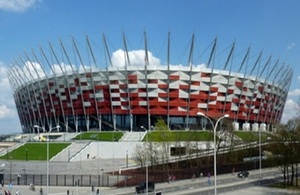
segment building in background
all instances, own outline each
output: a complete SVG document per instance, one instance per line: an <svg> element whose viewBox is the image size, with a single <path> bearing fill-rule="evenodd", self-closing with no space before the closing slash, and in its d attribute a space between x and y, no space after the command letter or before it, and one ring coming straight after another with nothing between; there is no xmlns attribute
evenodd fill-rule
<svg viewBox="0 0 300 195"><path fill-rule="evenodd" d="M147 37L145 32L143 46L141 50L128 49L125 34L123 36L121 49L115 50L112 54L108 44L107 37L103 35L103 44L96 45L87 35L82 43L73 38L71 43L66 44L61 39L55 47L51 42L47 47L26 52L11 64L8 74L23 131L27 133L36 132L35 126L43 127L44 131L60 125L59 131L73 132L97 130L99 131L110 130L140 131L142 125L148 129L159 119L164 119L171 130L195 130L202 129L208 122L196 114L202 112L213 119L228 114L234 123L234 129L255 130L261 128L265 130L272 124L280 122L288 92L293 72L290 68L278 60L271 57L265 57L262 53L252 54L249 48L241 52L236 50L234 42L228 49L221 52L217 51L217 39L213 40L211 45L201 52L196 51L197 45L193 34L189 47L176 58L184 59L175 63L171 60L175 53L171 46L170 33L167 39L163 63L148 50L149 47Z"/></svg>

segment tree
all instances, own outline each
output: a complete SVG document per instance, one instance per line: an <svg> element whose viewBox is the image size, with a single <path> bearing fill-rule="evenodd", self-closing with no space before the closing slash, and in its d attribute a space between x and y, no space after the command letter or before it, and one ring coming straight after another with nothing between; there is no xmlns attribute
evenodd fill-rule
<svg viewBox="0 0 300 195"><path fill-rule="evenodd" d="M137 145L134 152L133 159L136 163L140 164L141 167L145 167L146 157L147 152L145 147L141 145Z"/></svg>
<svg viewBox="0 0 300 195"><path fill-rule="evenodd" d="M146 149L147 157L148 161L150 161L151 172L155 171L153 169L154 165L160 164L159 163L159 149L155 143L150 141L146 143Z"/></svg>
<svg viewBox="0 0 300 195"><path fill-rule="evenodd" d="M154 165L159 164L160 159L161 159L164 171L166 167L168 171L168 166L164 165L168 165L169 161L169 140L172 140L172 134L165 123L162 119L159 119L155 125L153 129L153 131L160 131L160 133L158 134L152 134L151 131L147 132L146 137L147 142L146 142L142 145L138 145L135 149L134 161L138 163L141 167L145 167L146 163L146 161L150 162L151 169L152 173L154 171L153 169ZM150 141L152 140L156 140L156 142Z"/></svg>
<svg viewBox="0 0 300 195"><path fill-rule="evenodd" d="M169 160L169 156L170 140L172 140L174 139L173 135L170 131L168 127L163 119L158 119L154 127L154 131L159 131L160 133L154 135L157 136L152 138L159 141L156 142L161 151L161 152L158 153L161 155L160 158L165 166L163 167L164 171L166 167L167 171L169 170L168 166Z"/></svg>
<svg viewBox="0 0 300 195"><path fill-rule="evenodd" d="M272 150L274 155L275 161L279 167L280 167L284 177L284 186L293 186L296 179L296 186L298 186L298 164L300 160L300 118L296 116L296 118L291 119L285 124L281 124L276 127L277 131L276 132L276 137L272 145Z"/></svg>
<svg viewBox="0 0 300 195"><path fill-rule="evenodd" d="M289 131L290 137L289 135L290 140L292 156L291 166L292 172L291 181L291 185L295 184L294 183L294 176L296 181L296 185L298 188L298 166L300 158L300 143L299 145L300 137L300 117L296 117L296 118L291 119L287 122L286 126L288 133Z"/></svg>

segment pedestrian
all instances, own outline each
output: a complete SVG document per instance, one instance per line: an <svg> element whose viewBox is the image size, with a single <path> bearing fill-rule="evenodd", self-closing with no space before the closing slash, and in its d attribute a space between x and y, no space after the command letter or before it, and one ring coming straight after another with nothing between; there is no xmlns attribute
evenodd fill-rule
<svg viewBox="0 0 300 195"><path fill-rule="evenodd" d="M176 178L174 174L172 177L172 182L176 180Z"/></svg>
<svg viewBox="0 0 300 195"><path fill-rule="evenodd" d="M171 175L168 175L168 183L170 183L172 178Z"/></svg>
<svg viewBox="0 0 300 195"><path fill-rule="evenodd" d="M11 195L11 193L8 189L8 195Z"/></svg>
<svg viewBox="0 0 300 195"><path fill-rule="evenodd" d="M203 177L203 173L201 171L200 175L201 179Z"/></svg>
<svg viewBox="0 0 300 195"><path fill-rule="evenodd" d="M29 188L29 190L35 191L35 187L33 183L30 183Z"/></svg>
<svg viewBox="0 0 300 195"><path fill-rule="evenodd" d="M196 177L196 175L194 173L192 176L192 181L194 181Z"/></svg>
<svg viewBox="0 0 300 195"><path fill-rule="evenodd" d="M211 181L209 177L208 179L208 185L210 186L211 185Z"/></svg>
<svg viewBox="0 0 300 195"><path fill-rule="evenodd" d="M43 195L43 188L41 186L40 191L40 195Z"/></svg>

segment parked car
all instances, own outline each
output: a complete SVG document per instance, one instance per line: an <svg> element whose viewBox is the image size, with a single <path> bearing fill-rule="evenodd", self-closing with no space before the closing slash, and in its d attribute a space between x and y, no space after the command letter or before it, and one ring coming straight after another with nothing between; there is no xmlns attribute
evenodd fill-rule
<svg viewBox="0 0 300 195"><path fill-rule="evenodd" d="M249 172L247 171L242 171L238 173L237 176L239 178L245 178L249 176Z"/></svg>
<svg viewBox="0 0 300 195"><path fill-rule="evenodd" d="M146 191L147 185L146 187L146 182L144 182L142 183L137 186L136 187L135 189L137 194L141 193L145 193ZM155 190L155 186L154 182L148 182L148 192L153 192Z"/></svg>

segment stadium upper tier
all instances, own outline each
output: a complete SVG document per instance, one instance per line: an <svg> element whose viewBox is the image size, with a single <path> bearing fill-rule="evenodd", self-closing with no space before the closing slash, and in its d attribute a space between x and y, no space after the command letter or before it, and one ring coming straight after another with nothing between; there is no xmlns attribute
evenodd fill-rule
<svg viewBox="0 0 300 195"><path fill-rule="evenodd" d="M111 56L104 35L103 40L105 48L102 54L107 60L105 68L98 67L95 52L91 45L88 36L86 40L87 46L83 48L84 52L77 47L78 43L73 40L72 45L72 52L67 50L61 41L59 47L54 47L49 43L50 52L46 55L43 49L39 49L39 55L34 51L27 53L17 61L13 62L8 72L9 79L11 84L17 109L24 132L36 132L35 126L39 125L45 132L53 127L60 126L59 131L88 131L93 129L102 130L141 130L141 125L150 129L160 117L165 120L170 129L201 129L205 121L196 113L201 112L212 118L218 118L227 113L239 129L246 124L254 125L278 123L281 119L293 72L290 68L276 60L272 61L270 57L262 59L262 52L255 57L251 57L249 48L242 57L234 57L234 43L230 49L228 55L218 64L222 64L223 68L216 68L216 40L214 41L206 63L200 62L196 66L193 61L194 49L194 35L187 60L187 65L171 65L169 48L167 54L167 64L161 65L160 60L152 55L148 50L147 40L145 35L145 50L128 50L124 37L124 50L117 50ZM87 62L83 61L83 54L87 52L85 58Z"/></svg>

